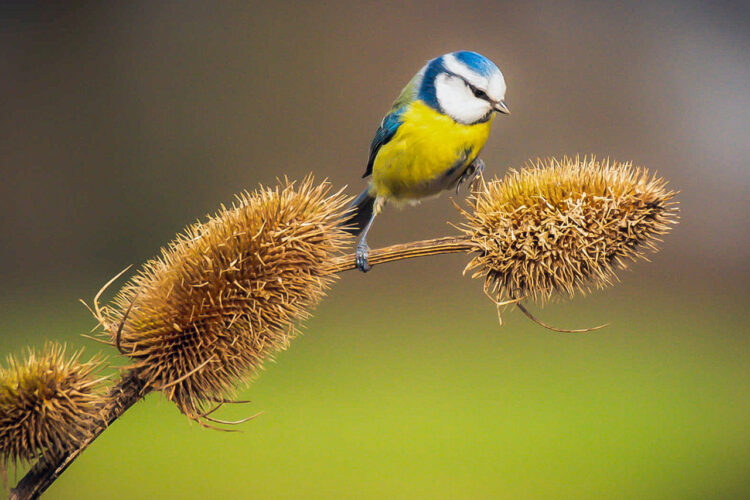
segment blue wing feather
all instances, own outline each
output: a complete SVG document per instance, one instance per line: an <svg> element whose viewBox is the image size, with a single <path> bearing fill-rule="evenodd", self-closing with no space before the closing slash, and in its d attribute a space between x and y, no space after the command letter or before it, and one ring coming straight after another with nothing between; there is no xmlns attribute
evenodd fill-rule
<svg viewBox="0 0 750 500"><path fill-rule="evenodd" d="M390 111L382 120L380 126L376 132L370 147L370 153L366 170L362 178L372 175L373 164L381 147L388 143L394 136L402 123L401 117L411 103L415 100L418 92L423 80L427 65L415 75L403 89L393 104Z"/></svg>
<svg viewBox="0 0 750 500"><path fill-rule="evenodd" d="M393 111L384 117L372 141L370 148L370 153L366 170L362 178L371 175L375 159L381 147L389 142L393 137L402 123L401 116L404 110L405 106Z"/></svg>

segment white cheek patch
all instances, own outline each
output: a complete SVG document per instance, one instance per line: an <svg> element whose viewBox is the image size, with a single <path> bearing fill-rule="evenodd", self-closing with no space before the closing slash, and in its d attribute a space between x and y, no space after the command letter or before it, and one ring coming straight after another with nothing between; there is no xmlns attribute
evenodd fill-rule
<svg viewBox="0 0 750 500"><path fill-rule="evenodd" d="M476 98L461 78L444 73L437 75L435 82L436 96L439 104L443 111L457 122L464 124L472 124L484 118L491 109L490 104L485 100Z"/></svg>

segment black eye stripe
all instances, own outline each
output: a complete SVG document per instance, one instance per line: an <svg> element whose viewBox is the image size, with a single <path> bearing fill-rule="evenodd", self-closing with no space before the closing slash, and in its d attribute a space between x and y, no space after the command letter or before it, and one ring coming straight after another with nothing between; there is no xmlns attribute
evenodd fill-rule
<svg viewBox="0 0 750 500"><path fill-rule="evenodd" d="M470 89L474 95L476 97L482 99L489 100L487 95L485 91L479 89L475 86L468 82L466 82L467 85Z"/></svg>
<svg viewBox="0 0 750 500"><path fill-rule="evenodd" d="M492 104L490 99L486 92L478 88L469 82L463 77L457 74L445 71L444 74L458 78L462 80L469 88L472 92L475 97L486 100Z"/></svg>

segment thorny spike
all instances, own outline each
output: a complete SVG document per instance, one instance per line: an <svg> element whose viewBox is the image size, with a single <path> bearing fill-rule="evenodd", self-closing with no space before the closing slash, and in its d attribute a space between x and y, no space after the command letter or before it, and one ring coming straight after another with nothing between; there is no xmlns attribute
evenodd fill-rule
<svg viewBox="0 0 750 500"><path fill-rule="evenodd" d="M530 313L526 308L521 302L517 302L516 305L522 312L526 316L535 323L549 330L561 333L584 333L593 331L605 328L608 324L599 325L599 326L581 329L565 329L554 327L543 322Z"/></svg>
<svg viewBox="0 0 750 500"><path fill-rule="evenodd" d="M249 404L253 402L249 400L232 400L228 399L210 398L206 398L208 402L209 401L225 404Z"/></svg>
<svg viewBox="0 0 750 500"><path fill-rule="evenodd" d="M616 272L655 248L660 236L666 233L676 221L676 193L666 188L666 181L630 164L578 156L574 158L535 160L519 171L513 170L502 180L482 181L473 192L470 212L459 209L466 219L459 227L473 247L474 256L464 271L474 270L473 277L485 278L485 290L496 296L495 304L525 298L542 303L558 295L571 296L609 285L617 279Z"/></svg>
<svg viewBox="0 0 750 500"><path fill-rule="evenodd" d="M138 294L137 292L133 294L133 297L119 324L115 337L115 346L118 352L122 352L120 345L122 330L126 321L128 316L132 310L134 304Z"/></svg>
<svg viewBox="0 0 750 500"><path fill-rule="evenodd" d="M281 185L240 195L235 202L207 220L193 224L163 249L160 257L149 261L126 284L108 307L99 307L100 291L95 299L93 314L105 327L108 338L121 352L130 357L141 378L154 388L160 390L188 416L199 418L208 402L223 397L243 381L248 382L262 367L263 361L285 348L296 333L295 323L309 316L309 309L320 300L335 276L325 275L326 264L351 238L340 226L341 217L350 200L339 191L332 194L329 183L315 184L311 176L298 183L284 181Z"/></svg>
<svg viewBox="0 0 750 500"><path fill-rule="evenodd" d="M198 372L207 365L213 360L213 356L212 356L199 365L193 369L182 375L181 377L166 384L165 384L155 388L160 391L164 391L177 385Z"/></svg>
<svg viewBox="0 0 750 500"><path fill-rule="evenodd" d="M96 357L85 363L80 361L81 350L67 356L65 346L48 342L40 353L30 349L23 360L8 356L6 367L0 369L0 469L4 470L8 463L29 462L36 459L50 459L58 456L79 443L87 437L90 428L99 416L99 410L104 399L101 382L107 378L96 376L97 371L104 365L102 358Z"/></svg>
<svg viewBox="0 0 750 500"><path fill-rule="evenodd" d="M99 306L99 300L102 294L118 279L130 269L133 265L129 265L113 277L104 285L100 289L95 296L93 300L93 306L94 310L92 312L97 320L101 323L104 316L102 311ZM81 301L91 312L91 308L82 300Z"/></svg>
<svg viewBox="0 0 750 500"><path fill-rule="evenodd" d="M254 419L263 414L263 412L259 412L251 416L235 421L228 421L219 419L215 419L207 416L204 416L203 418L212 422L224 425L239 425L246 422Z"/></svg>

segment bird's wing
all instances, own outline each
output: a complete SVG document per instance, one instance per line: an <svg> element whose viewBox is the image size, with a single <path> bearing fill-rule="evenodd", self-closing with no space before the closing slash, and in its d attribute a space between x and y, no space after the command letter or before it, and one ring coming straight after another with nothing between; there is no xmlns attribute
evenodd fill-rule
<svg viewBox="0 0 750 500"><path fill-rule="evenodd" d="M391 112L385 116L375 134L370 147L370 153L366 169L363 178L371 175L375 159L381 147L389 142L393 137L402 123L401 116L403 108Z"/></svg>
<svg viewBox="0 0 750 500"><path fill-rule="evenodd" d="M411 102L415 100L419 86L423 77L424 69L414 76L411 80L404 88L393 104L390 111L383 119L372 141L370 148L370 153L367 166L363 178L371 175L374 162L380 148L392 139L402 122L401 116Z"/></svg>

